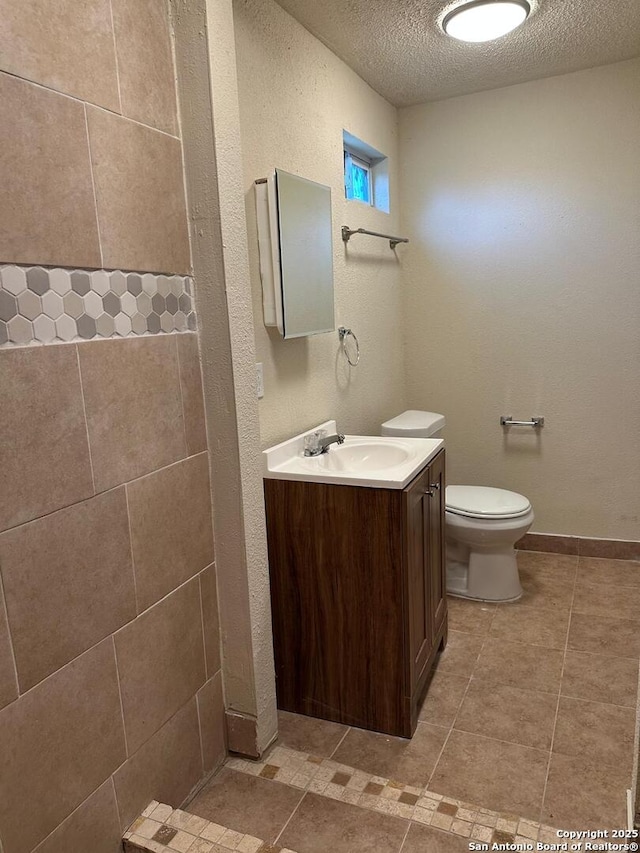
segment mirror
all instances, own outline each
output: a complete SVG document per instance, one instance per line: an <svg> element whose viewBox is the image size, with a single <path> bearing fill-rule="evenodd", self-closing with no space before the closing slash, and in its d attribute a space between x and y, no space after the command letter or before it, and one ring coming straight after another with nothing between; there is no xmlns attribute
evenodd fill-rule
<svg viewBox="0 0 640 853"><path fill-rule="evenodd" d="M334 331L333 261L331 203L331 191L328 187L277 169L272 177L256 183L256 199L261 276L263 292L264 325L277 327L285 339Z"/></svg>

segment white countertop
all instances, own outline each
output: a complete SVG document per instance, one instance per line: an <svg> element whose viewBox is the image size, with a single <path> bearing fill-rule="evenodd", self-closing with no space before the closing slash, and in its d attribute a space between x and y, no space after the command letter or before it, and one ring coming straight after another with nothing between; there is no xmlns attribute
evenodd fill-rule
<svg viewBox="0 0 640 853"><path fill-rule="evenodd" d="M390 436L368 436L346 435L343 445L332 444L326 453L312 457L304 457L304 440L306 436L320 429L326 430L328 436L337 433L336 421L327 421L262 452L263 464L263 474L265 478L382 488L403 489L437 453L444 445L443 439L409 438Z"/></svg>

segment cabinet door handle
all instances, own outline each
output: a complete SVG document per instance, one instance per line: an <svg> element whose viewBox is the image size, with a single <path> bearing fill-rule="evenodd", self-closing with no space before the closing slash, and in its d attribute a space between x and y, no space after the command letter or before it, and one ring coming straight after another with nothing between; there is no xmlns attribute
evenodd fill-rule
<svg viewBox="0 0 640 853"><path fill-rule="evenodd" d="M430 489L432 489L435 491L441 490L440 489L440 483L438 482L436 483L434 483L430 484Z"/></svg>

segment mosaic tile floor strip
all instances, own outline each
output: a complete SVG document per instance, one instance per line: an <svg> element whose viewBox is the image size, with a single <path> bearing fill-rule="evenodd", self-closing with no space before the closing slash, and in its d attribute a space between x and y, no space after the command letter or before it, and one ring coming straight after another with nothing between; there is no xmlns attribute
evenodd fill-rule
<svg viewBox="0 0 640 853"><path fill-rule="evenodd" d="M333 799L403 818L479 842L516 843L557 843L558 837L554 828L511 814L497 812L396 781L364 772L328 759L278 746L271 751L265 761L257 762L229 756L225 766L238 771L276 781Z"/></svg>
<svg viewBox="0 0 640 853"><path fill-rule="evenodd" d="M90 271L4 265L0 267L0 346L22 346L79 340L191 331L196 328L191 281L188 277L104 270Z"/></svg>
<svg viewBox="0 0 640 853"><path fill-rule="evenodd" d="M242 833L153 800L132 825L123 838L125 853L136 851L149 851L153 853L210 853L225 853L230 850L239 853L296 853L290 849L267 843L256 837Z"/></svg>

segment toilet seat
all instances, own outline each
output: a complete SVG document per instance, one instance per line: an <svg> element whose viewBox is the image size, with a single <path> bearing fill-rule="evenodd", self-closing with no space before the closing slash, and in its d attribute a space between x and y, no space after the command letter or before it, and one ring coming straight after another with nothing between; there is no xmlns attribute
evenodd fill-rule
<svg viewBox="0 0 640 853"><path fill-rule="evenodd" d="M445 499L446 511L459 516L483 519L505 519L516 518L526 515L531 509L531 505L527 498L517 493L506 490L490 487L457 485L459 486L447 486Z"/></svg>

